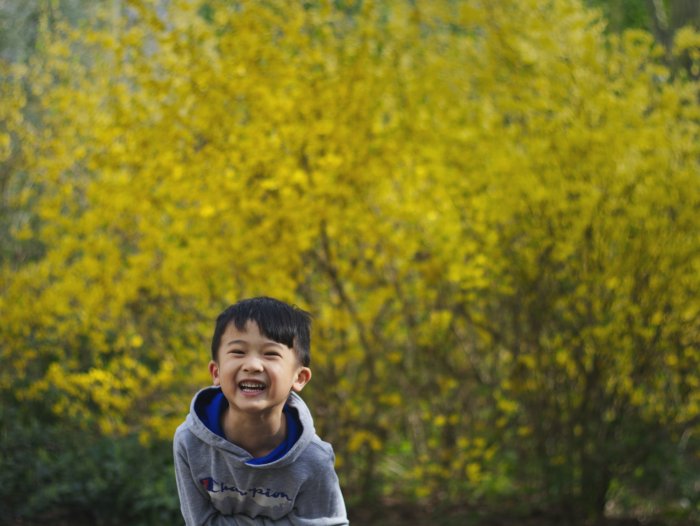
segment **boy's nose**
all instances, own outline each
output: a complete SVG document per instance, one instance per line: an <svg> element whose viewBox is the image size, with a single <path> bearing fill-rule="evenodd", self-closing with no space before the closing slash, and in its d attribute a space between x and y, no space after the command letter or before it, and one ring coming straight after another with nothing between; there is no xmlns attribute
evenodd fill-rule
<svg viewBox="0 0 700 526"><path fill-rule="evenodd" d="M243 366L244 371L250 372L257 371L262 371L262 361L256 357L250 356L245 362Z"/></svg>

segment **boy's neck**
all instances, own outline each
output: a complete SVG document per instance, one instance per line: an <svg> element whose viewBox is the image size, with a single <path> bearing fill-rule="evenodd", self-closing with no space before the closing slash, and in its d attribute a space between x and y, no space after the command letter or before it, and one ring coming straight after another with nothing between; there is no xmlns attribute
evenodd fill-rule
<svg viewBox="0 0 700 526"><path fill-rule="evenodd" d="M277 410L268 413L258 414L250 414L236 411L230 407L223 414L221 425L227 439L250 453L255 459L267 455L283 442L286 436L287 429L286 420L281 407Z"/></svg>

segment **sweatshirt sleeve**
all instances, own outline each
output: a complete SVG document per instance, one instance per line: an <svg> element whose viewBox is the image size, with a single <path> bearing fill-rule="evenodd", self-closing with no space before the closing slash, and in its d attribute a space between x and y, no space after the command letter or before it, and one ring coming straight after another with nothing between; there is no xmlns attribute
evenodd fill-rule
<svg viewBox="0 0 700 526"><path fill-rule="evenodd" d="M344 501L334 466L335 456L330 448L330 454L326 456L326 460L318 468L302 487L301 491L297 497L295 508L288 517L292 526L345 526L349 524Z"/></svg>

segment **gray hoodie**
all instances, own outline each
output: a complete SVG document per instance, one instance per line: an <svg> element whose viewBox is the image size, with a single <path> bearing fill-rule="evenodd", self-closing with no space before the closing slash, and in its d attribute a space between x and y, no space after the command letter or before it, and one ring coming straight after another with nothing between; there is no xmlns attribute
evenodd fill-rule
<svg viewBox="0 0 700 526"><path fill-rule="evenodd" d="M209 387L196 394L192 401L189 415L176 431L174 439L174 454L176 478L182 513L187 525L266 526L278 525L311 526L340 526L348 524L345 507L334 466L334 455L331 445L321 440L316 434L308 407L298 395L291 393L287 404L298 412L302 428L301 437L283 457L267 464L257 465L245 464L253 458L248 452L214 433L201 420L196 411L197 400L201 397L209 398L216 387Z"/></svg>

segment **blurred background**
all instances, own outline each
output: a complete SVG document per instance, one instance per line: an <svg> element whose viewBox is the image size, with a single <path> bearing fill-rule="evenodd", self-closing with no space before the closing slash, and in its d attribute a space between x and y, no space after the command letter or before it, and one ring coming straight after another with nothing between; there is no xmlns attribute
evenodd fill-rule
<svg viewBox="0 0 700 526"><path fill-rule="evenodd" d="M339 474L353 524L631 524L688 525L700 522L700 33L700 3L695 0L25 0L0 3L0 524L181 524L172 465L171 438L196 390L208 384L208 349L216 314L238 299L264 293L313 312L312 381L304 392L321 436L334 444Z"/></svg>

